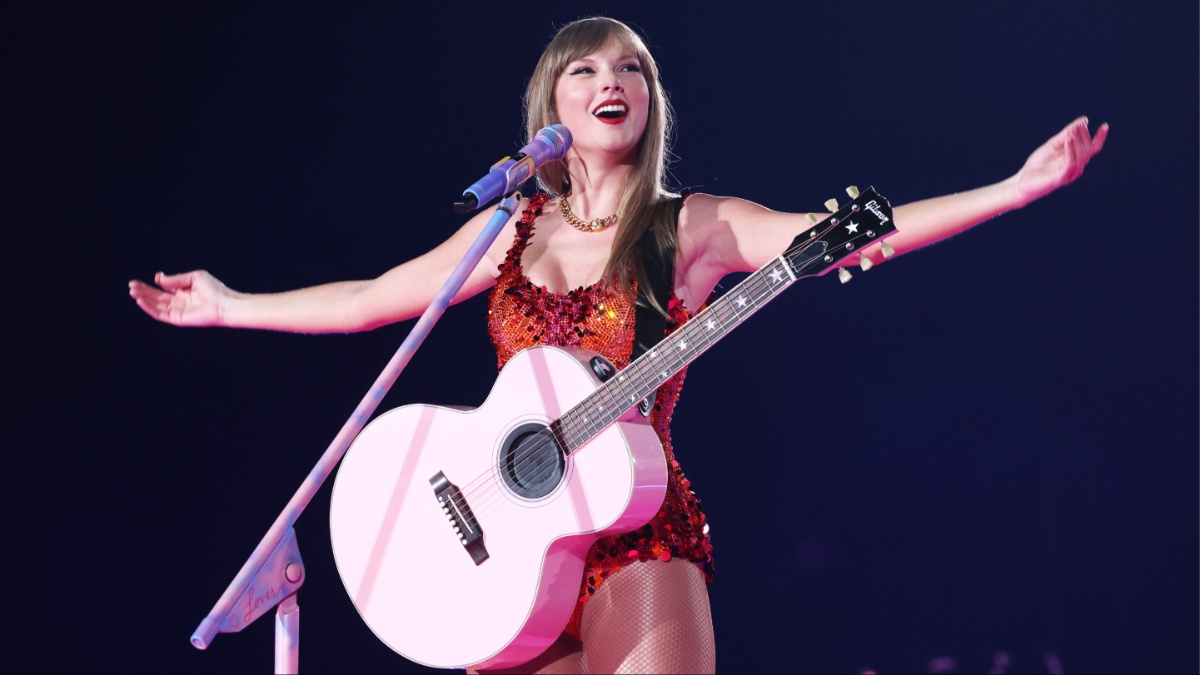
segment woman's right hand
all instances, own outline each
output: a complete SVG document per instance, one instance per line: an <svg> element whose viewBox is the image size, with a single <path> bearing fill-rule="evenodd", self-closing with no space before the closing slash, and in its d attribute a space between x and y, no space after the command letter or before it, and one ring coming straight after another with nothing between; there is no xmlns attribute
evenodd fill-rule
<svg viewBox="0 0 1200 675"><path fill-rule="evenodd" d="M168 276L160 271L154 275L155 287L136 280L129 281L129 292L141 309L156 320L179 326L213 326L222 325L222 301L234 294L225 285L206 271L201 270Z"/></svg>

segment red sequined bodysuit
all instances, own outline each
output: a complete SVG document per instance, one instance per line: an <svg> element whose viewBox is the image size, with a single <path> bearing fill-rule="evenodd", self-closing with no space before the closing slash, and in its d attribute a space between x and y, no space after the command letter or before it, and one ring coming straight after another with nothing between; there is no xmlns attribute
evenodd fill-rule
<svg viewBox="0 0 1200 675"><path fill-rule="evenodd" d="M517 226L516 238L502 265L489 303L489 332L497 351L500 368L518 351L540 345L577 346L601 353L620 369L628 365L633 348L635 307L630 299L601 283L561 295L533 285L524 274L520 259L534 231L534 223L548 197L540 193L531 200ZM588 551L579 601L565 630L578 638L582 606L604 581L629 561L682 558L702 565L707 581L711 582L713 571L710 542L701 505L674 456L668 427L686 375L686 368L660 386L650 420L663 445L668 465L667 489L661 510L648 524L627 534L602 538ZM667 334L692 316L673 292L669 300Z"/></svg>

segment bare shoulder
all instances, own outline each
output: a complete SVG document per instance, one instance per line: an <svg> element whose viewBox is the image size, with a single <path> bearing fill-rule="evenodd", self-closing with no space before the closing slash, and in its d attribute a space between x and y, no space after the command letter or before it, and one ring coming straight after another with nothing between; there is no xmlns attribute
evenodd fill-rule
<svg viewBox="0 0 1200 675"><path fill-rule="evenodd" d="M714 268L712 273L722 275L734 272L753 271L779 252L803 225L797 215L778 212L743 198L696 193L689 197L680 218L680 241L681 255L689 256L688 261Z"/></svg>
<svg viewBox="0 0 1200 675"><path fill-rule="evenodd" d="M701 227L708 226L723 219L752 217L775 213L774 211L752 201L738 197L714 195L700 192L689 193L685 203L685 212L690 212L688 219L695 221Z"/></svg>
<svg viewBox="0 0 1200 675"><path fill-rule="evenodd" d="M697 192L687 194L680 214L679 225L680 229L701 229L711 226L724 203L731 198Z"/></svg>
<svg viewBox="0 0 1200 675"><path fill-rule="evenodd" d="M681 254L701 255L711 246L713 236L721 229L725 204L732 198L716 196L704 193L689 193L686 197L679 215L678 226Z"/></svg>

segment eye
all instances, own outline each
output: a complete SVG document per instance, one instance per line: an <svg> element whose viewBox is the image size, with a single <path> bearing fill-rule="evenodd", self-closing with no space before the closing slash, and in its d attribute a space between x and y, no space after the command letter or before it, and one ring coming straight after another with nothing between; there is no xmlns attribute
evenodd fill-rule
<svg viewBox="0 0 1200 675"><path fill-rule="evenodd" d="M569 75L575 75L593 73L594 71L591 67L587 66L581 66L573 70L569 71Z"/></svg>
<svg viewBox="0 0 1200 675"><path fill-rule="evenodd" d="M619 68L620 72L641 72L640 64L636 63L631 63L622 66Z"/></svg>

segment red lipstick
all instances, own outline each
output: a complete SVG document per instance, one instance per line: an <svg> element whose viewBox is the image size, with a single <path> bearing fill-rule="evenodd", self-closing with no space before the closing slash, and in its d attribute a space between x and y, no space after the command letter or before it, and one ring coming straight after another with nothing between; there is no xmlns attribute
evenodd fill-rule
<svg viewBox="0 0 1200 675"><path fill-rule="evenodd" d="M628 103L620 99L609 99L601 103L592 111L592 115L601 122L608 124L620 124L627 118L629 110Z"/></svg>

